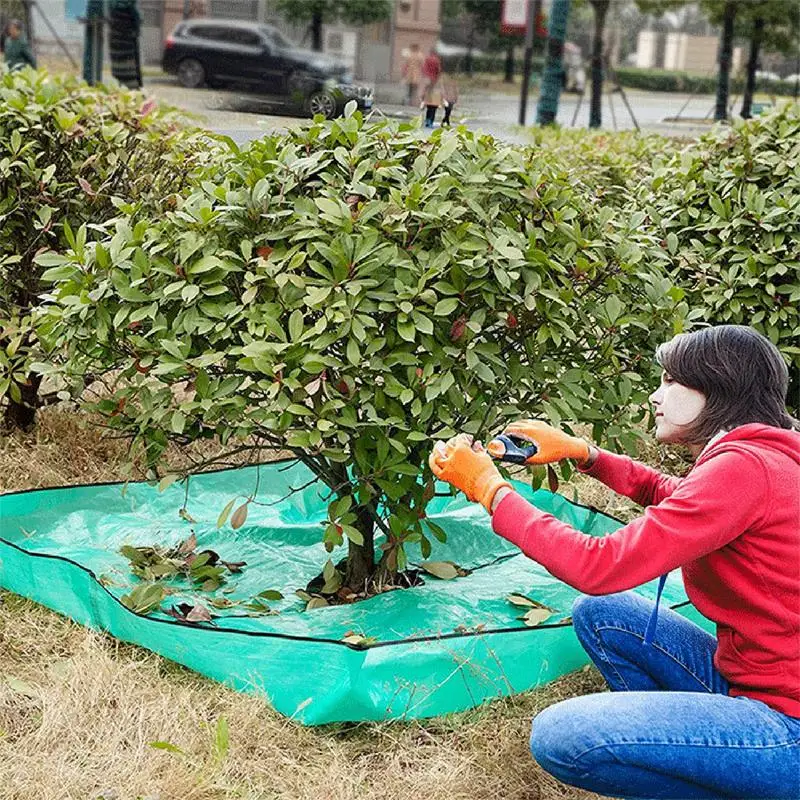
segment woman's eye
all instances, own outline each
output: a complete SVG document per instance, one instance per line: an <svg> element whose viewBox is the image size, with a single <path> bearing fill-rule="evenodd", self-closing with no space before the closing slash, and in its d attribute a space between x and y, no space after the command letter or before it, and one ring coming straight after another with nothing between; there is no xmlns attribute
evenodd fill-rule
<svg viewBox="0 0 800 800"><path fill-rule="evenodd" d="M670 376L666 374L662 376L662 382L665 384L670 384L674 382L674 379Z"/></svg>

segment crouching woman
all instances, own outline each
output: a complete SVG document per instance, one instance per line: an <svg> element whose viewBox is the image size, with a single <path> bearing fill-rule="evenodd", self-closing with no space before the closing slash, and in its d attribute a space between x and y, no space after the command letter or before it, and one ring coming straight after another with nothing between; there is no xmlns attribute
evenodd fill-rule
<svg viewBox="0 0 800 800"><path fill-rule="evenodd" d="M531 749L538 764L563 782L618 798L800 798L800 431L785 407L789 371L775 346L752 329L741 326L718 326L679 336L659 348L655 356L663 370L661 384L651 396L658 442L685 445L696 459L686 478L669 477L625 456L615 455L535 420L511 424L506 432L536 443L539 452L528 461L541 464L572 458L581 470L646 508L642 516L603 539L586 536L534 507L511 489L481 445L462 435L436 446L429 461L435 474L483 504L492 517L492 528L561 580L586 594L573 605L574 632L613 691L568 699L546 709L532 722ZM661 575L658 598L667 573L680 567L687 595L699 611L716 625L716 637L674 612L628 591Z"/></svg>

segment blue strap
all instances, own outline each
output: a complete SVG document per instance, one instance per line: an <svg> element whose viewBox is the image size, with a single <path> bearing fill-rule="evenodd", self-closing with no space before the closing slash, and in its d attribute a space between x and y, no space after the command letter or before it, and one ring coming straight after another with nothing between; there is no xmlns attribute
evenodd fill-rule
<svg viewBox="0 0 800 800"><path fill-rule="evenodd" d="M651 645L654 637L656 628L660 601L664 587L668 574L665 574L660 577L657 592L656 603L648 622L645 632L643 645Z"/></svg>

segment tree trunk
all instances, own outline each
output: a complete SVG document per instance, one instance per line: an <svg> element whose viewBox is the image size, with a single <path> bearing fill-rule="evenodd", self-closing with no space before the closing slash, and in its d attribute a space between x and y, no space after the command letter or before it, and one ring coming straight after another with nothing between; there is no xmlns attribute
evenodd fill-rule
<svg viewBox="0 0 800 800"><path fill-rule="evenodd" d="M311 24L312 40L312 49L320 53L323 49L322 26L323 22L321 13L315 12L312 18Z"/></svg>
<svg viewBox="0 0 800 800"><path fill-rule="evenodd" d="M721 37L719 59L719 68L715 112L715 121L722 121L728 118L728 106L730 75L732 60L734 25L738 8L736 0L728 0L725 5L723 14L723 27Z"/></svg>
<svg viewBox="0 0 800 800"><path fill-rule="evenodd" d="M36 409L39 403L38 393L42 378L36 374L29 374L27 383L21 386L21 402L16 402L9 395L4 417L5 427L10 430L15 429L26 431L30 430L35 422Z"/></svg>
<svg viewBox="0 0 800 800"><path fill-rule="evenodd" d="M513 44L509 44L506 51L505 68L504 83L513 83L514 73L514 48Z"/></svg>
<svg viewBox="0 0 800 800"><path fill-rule="evenodd" d="M555 124L561 91L563 87L563 50L570 7L570 0L553 0L548 36L545 65L541 82L541 88L537 111L537 124L542 125Z"/></svg>
<svg viewBox="0 0 800 800"><path fill-rule="evenodd" d="M742 107L741 116L746 119L751 117L752 103L755 86L755 77L765 24L764 18L757 18L754 20L752 33L750 41L750 49Z"/></svg>
<svg viewBox="0 0 800 800"><path fill-rule="evenodd" d="M468 76L472 78L474 69L473 64L473 56L474 42L475 24L474 19L471 19L470 24L467 46L467 52L465 58L465 71Z"/></svg>
<svg viewBox="0 0 800 800"><path fill-rule="evenodd" d="M599 128L602 123L602 94L604 74L603 65L603 41L606 18L611 0L591 0L594 13L594 20L595 24L593 41L592 62L592 80L589 125L590 128Z"/></svg>
<svg viewBox="0 0 800 800"><path fill-rule="evenodd" d="M354 526L360 531L364 540L363 545L357 545L351 541L348 542L348 553L347 566L344 584L357 592L363 590L375 571L374 552L374 522L367 509L360 507L356 509L357 518Z"/></svg>

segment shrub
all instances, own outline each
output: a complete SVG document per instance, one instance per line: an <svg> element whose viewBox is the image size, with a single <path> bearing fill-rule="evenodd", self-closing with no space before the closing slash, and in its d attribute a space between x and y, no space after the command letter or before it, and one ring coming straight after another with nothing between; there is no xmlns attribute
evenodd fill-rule
<svg viewBox="0 0 800 800"><path fill-rule="evenodd" d="M637 195L642 182L651 180L653 161L679 148L678 140L657 135L628 131L614 133L558 128L551 126L539 126L531 129L530 134L536 147L553 167L563 170L565 180L570 180L584 194L588 203L599 202L618 207L628 206Z"/></svg>
<svg viewBox="0 0 800 800"><path fill-rule="evenodd" d="M717 86L717 74L702 75L684 72L659 69L620 68L616 69L616 76L621 86L649 91L680 92L703 94L715 94ZM759 79L757 83L757 90L780 95L791 95L794 87L784 81L770 81ZM738 76L731 79L730 88L733 92L742 93L745 83L744 77Z"/></svg>
<svg viewBox="0 0 800 800"><path fill-rule="evenodd" d="M635 446L623 417L641 415L640 360L650 361L652 346L678 327L683 313L659 267L664 255L653 238L639 232L643 214L626 217L585 202L561 171L551 170L536 150L525 150L462 130L421 138L412 126L368 125L350 108L346 118L258 141L221 161L216 173L162 220L117 221L113 237L75 248L64 256L48 255L46 279L57 283L53 328L70 351L73 372L120 370L116 391L98 405L110 424L130 434L155 465L170 439L183 443L210 436L258 457L264 450L288 448L331 488L330 517L323 536L329 550L349 539L348 586L363 586L375 570L373 536L376 528L385 535L378 573L384 577L405 565L404 543L420 541L425 557L441 531L425 519L425 507L434 490L426 460L434 440L464 431L479 435L520 414L587 422L601 435Z"/></svg>
<svg viewBox="0 0 800 800"><path fill-rule="evenodd" d="M800 105L786 106L772 114L712 130L695 145L658 164L642 201L665 242L672 259L675 281L685 290L690 307L704 310L704 319L711 324L732 323L752 325L778 345L793 367L796 381L800 365L800 165Z"/></svg>
<svg viewBox="0 0 800 800"><path fill-rule="evenodd" d="M91 88L74 78L27 70L0 73L0 345L0 399L8 399L6 420L24 427L31 423L38 400L39 377L30 373L29 363L40 356L30 315L45 287L40 283L42 264L35 260L36 253L45 248L60 250L76 245L74 233L85 224L81 236L93 238L102 224L131 204L155 214L173 193L181 189L197 166L205 161L209 147L200 132L179 128L176 114L159 109L141 94L114 88Z"/></svg>

